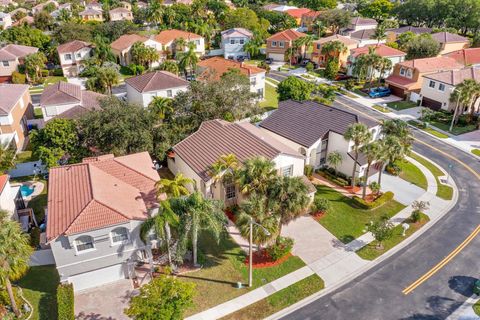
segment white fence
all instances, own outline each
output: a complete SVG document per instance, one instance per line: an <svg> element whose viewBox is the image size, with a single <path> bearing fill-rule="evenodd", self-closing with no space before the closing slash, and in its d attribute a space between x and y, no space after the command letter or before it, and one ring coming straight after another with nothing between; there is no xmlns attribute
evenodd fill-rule
<svg viewBox="0 0 480 320"><path fill-rule="evenodd" d="M8 174L13 178L26 176L38 174L43 174L48 172L48 171L41 161L32 161L34 162L19 163L15 165L17 166L13 169L9 170Z"/></svg>
<svg viewBox="0 0 480 320"><path fill-rule="evenodd" d="M45 250L40 250L34 251L30 258L29 265L30 266L35 266L50 265L55 264L55 260L51 249L43 249Z"/></svg>

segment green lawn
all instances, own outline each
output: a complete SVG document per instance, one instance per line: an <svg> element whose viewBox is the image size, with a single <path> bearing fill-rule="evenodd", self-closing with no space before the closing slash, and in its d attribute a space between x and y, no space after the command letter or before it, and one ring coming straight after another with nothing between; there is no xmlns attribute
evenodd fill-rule
<svg viewBox="0 0 480 320"><path fill-rule="evenodd" d="M470 132L476 130L476 125L474 124L467 125L461 126L458 124L453 127L451 134L458 135ZM450 132L449 130L450 126L450 122L446 123L446 122L435 121L431 121L430 124L435 127L436 127L441 130L448 132Z"/></svg>
<svg viewBox="0 0 480 320"><path fill-rule="evenodd" d="M476 302L472 307L476 315L480 316L480 300Z"/></svg>
<svg viewBox="0 0 480 320"><path fill-rule="evenodd" d="M411 125L415 126L415 127L420 129L433 135L439 138L444 139L448 138L448 135L445 134L433 129L432 127L425 128L424 129L422 124L416 121L412 120L408 120L407 122Z"/></svg>
<svg viewBox="0 0 480 320"><path fill-rule="evenodd" d="M16 163L22 163L34 161L37 161L38 159L37 157L33 156L33 154L31 150L24 150L26 151L22 151L16 154Z"/></svg>
<svg viewBox="0 0 480 320"><path fill-rule="evenodd" d="M377 249L378 242L375 240L367 245L356 252L361 258L368 260L373 260L386 252L410 236L419 229L423 226L429 221L429 217L423 213L421 216L421 220L415 223L414 223L408 219L404 222L408 223L410 227L405 233L405 236L403 236L403 228L401 224L397 225L393 230L393 236L389 239L383 242L383 249Z"/></svg>
<svg viewBox="0 0 480 320"><path fill-rule="evenodd" d="M247 320L262 319L271 315L317 292L324 288L324 282L318 275L314 274L290 286L275 293L270 296L242 309L235 312L225 317L221 318L223 320Z"/></svg>
<svg viewBox="0 0 480 320"><path fill-rule="evenodd" d="M276 109L278 106L278 94L275 87L267 83L265 83L265 100L260 102L260 106L263 108L269 109Z"/></svg>
<svg viewBox="0 0 480 320"><path fill-rule="evenodd" d="M394 101L396 102L391 102L387 103L387 105L388 107L398 111L407 109L412 108L417 106L417 104L413 102L409 101Z"/></svg>
<svg viewBox="0 0 480 320"><path fill-rule="evenodd" d="M434 176L436 180L438 189L437 190L436 196L443 199L447 200L451 200L453 196L453 188L447 185L441 184L440 181L439 177L445 175L442 170L441 170L436 166L432 163L424 158L412 153L410 157L414 159L417 161L427 168Z"/></svg>
<svg viewBox="0 0 480 320"><path fill-rule="evenodd" d="M471 152L475 155L480 156L480 149L473 149Z"/></svg>
<svg viewBox="0 0 480 320"><path fill-rule="evenodd" d="M316 195L328 199L330 203L331 207L327 214L320 219L319 223L327 229L341 241L347 243L364 234L365 225L373 220L379 219L380 217L385 215L391 217L406 207L394 200L392 200L377 208L372 210L364 210L355 208L351 199L326 186L317 186L317 191Z"/></svg>
<svg viewBox="0 0 480 320"><path fill-rule="evenodd" d="M383 113L387 113L391 112L390 109L387 108L379 105L374 105L373 108Z"/></svg>
<svg viewBox="0 0 480 320"><path fill-rule="evenodd" d="M419 168L410 162L406 160L402 160L394 162L401 168L400 178L401 178L425 190L427 190L428 185L427 180L425 176Z"/></svg>
<svg viewBox="0 0 480 320"><path fill-rule="evenodd" d="M67 81L67 79L65 77L61 76L49 76L45 78L44 82L44 86L48 86L47 85L56 83L62 81Z"/></svg>
<svg viewBox="0 0 480 320"><path fill-rule="evenodd" d="M56 291L59 281L59 277L55 266L51 265L52 266L43 266L31 267L26 275L18 281L17 285L18 285L22 288L24 297L28 300L33 307L33 312L31 320L53 320L57 319L57 312Z"/></svg>
<svg viewBox="0 0 480 320"><path fill-rule="evenodd" d="M350 90L357 94L361 96L368 97L368 94L367 94L359 89L357 88L352 89L354 90Z"/></svg>
<svg viewBox="0 0 480 320"><path fill-rule="evenodd" d="M34 108L34 115L35 119L42 119L43 117L42 109L40 108Z"/></svg>
<svg viewBox="0 0 480 320"><path fill-rule="evenodd" d="M196 284L196 290L197 294L194 299L194 306L188 310L185 316L191 315L202 311L246 293L252 289L259 287L296 270L306 265L300 258L293 256L281 264L273 267L258 269L254 269L253 276L253 285L251 289L247 287L240 289L235 287L238 281L244 284L248 283L248 269L244 262L245 260L245 252L229 237L222 240L219 245L209 236L206 235L200 238L200 247L203 254L200 263L204 266L201 270L180 276L181 280L192 282Z"/></svg>

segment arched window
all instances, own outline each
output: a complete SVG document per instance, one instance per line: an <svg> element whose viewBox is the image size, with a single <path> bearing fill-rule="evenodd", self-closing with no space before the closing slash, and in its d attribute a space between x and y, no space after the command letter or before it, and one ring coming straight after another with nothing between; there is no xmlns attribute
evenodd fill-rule
<svg viewBox="0 0 480 320"><path fill-rule="evenodd" d="M112 243L119 243L123 242L128 241L128 232L127 228L123 227L119 227L111 231L111 235Z"/></svg>
<svg viewBox="0 0 480 320"><path fill-rule="evenodd" d="M85 236L78 237L75 241L75 245L77 252L80 252L88 250L94 249L94 242L92 237L90 236L85 235Z"/></svg>

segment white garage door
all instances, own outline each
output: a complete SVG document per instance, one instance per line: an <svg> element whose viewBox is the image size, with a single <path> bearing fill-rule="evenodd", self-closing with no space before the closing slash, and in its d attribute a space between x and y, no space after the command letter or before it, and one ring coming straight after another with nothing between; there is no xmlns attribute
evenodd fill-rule
<svg viewBox="0 0 480 320"><path fill-rule="evenodd" d="M283 61L281 62L285 61L284 56L283 54L273 53L269 53L268 57L273 59L275 61Z"/></svg>
<svg viewBox="0 0 480 320"><path fill-rule="evenodd" d="M108 283L123 279L125 279L125 273L124 266L121 264L81 274L69 277L69 282L73 283L74 291L78 291L102 285Z"/></svg>

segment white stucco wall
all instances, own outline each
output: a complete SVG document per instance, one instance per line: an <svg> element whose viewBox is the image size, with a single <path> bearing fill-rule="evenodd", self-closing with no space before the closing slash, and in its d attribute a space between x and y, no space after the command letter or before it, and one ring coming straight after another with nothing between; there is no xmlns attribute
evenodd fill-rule
<svg viewBox="0 0 480 320"><path fill-rule="evenodd" d="M247 53L243 50L244 46L250 39L251 38L245 36L241 37L237 37L222 37L222 41L221 46L224 51L224 58L227 59L231 57L235 59L240 56L247 56ZM232 39L236 43L232 44L231 43Z"/></svg>
<svg viewBox="0 0 480 320"><path fill-rule="evenodd" d="M265 74L264 72L262 73L255 74L250 77L250 91L254 93L258 93L259 90L261 90L263 94L262 97L263 99L265 96Z"/></svg>
<svg viewBox="0 0 480 320"><path fill-rule="evenodd" d="M153 97L159 97L172 98L176 96L180 92L187 91L188 87L189 86L185 86L156 91L144 92L143 93L139 92L128 84L126 84L127 92L127 98L129 102L141 105L144 107L148 107L149 103L152 101ZM172 90L172 96L168 97L168 90Z"/></svg>
<svg viewBox="0 0 480 320"><path fill-rule="evenodd" d="M42 112L44 121L47 121L64 112L78 105L78 103L74 103L76 104L66 104L50 106L42 106Z"/></svg>

